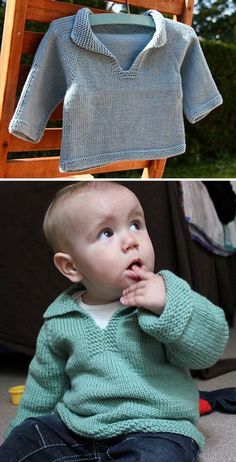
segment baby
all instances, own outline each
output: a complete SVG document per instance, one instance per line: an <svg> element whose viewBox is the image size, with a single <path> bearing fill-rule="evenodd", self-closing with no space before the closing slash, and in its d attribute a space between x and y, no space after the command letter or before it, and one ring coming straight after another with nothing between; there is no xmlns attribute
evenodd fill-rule
<svg viewBox="0 0 236 462"><path fill-rule="evenodd" d="M39 333L35 355L30 366L25 391L16 417L8 430L8 436L0 449L1 462L75 461L180 462L197 461L199 450L203 449L204 439L197 426L199 416L198 403L198 392L188 369L206 368L215 363L222 353L228 338L228 328L223 311L205 298L193 291L185 281L166 270L154 275L154 250L146 228L143 209L134 193L117 183L102 181L74 183L59 191L47 211L44 221L44 232L53 249L56 268L74 284L50 305L44 315L44 323Z"/></svg>

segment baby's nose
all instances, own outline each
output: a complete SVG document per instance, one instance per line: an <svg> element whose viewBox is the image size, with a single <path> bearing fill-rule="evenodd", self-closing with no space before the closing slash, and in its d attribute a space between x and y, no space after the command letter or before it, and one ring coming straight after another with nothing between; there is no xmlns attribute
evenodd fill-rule
<svg viewBox="0 0 236 462"><path fill-rule="evenodd" d="M125 236L122 243L122 250L125 252L129 250L130 249L138 247L139 245L138 241L134 233L128 232Z"/></svg>

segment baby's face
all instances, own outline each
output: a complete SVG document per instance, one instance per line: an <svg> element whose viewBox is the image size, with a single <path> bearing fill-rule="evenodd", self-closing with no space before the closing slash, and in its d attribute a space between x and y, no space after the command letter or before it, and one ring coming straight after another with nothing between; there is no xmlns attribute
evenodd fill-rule
<svg viewBox="0 0 236 462"><path fill-rule="evenodd" d="M132 269L132 265L146 266L149 271L154 271L154 250L146 228L143 210L136 196L126 188L121 187L105 190L90 190L85 192L78 198L79 204L79 213L76 217L77 206L75 202L75 215L69 236L70 246L70 253L76 267L80 273L82 281L87 289L84 301L89 304L98 304L107 303L119 299L123 290L137 281L135 273Z"/></svg>

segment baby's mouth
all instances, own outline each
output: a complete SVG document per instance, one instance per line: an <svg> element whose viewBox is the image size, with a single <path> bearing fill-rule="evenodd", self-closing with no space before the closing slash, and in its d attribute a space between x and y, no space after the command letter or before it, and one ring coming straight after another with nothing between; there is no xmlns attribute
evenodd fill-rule
<svg viewBox="0 0 236 462"><path fill-rule="evenodd" d="M132 261L130 265L127 268L127 269L129 273L129 277L130 277L135 280L141 280L141 279L138 273L139 273L139 271L143 265L142 261L139 259Z"/></svg>

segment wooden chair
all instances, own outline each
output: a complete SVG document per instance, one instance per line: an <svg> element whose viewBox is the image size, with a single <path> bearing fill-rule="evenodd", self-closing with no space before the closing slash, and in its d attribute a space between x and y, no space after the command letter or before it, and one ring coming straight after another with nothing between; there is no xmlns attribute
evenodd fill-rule
<svg viewBox="0 0 236 462"><path fill-rule="evenodd" d="M85 6L86 2L76 5L54 0L7 0L4 28L2 42L0 69L1 80L0 85L0 177L9 178L43 178L74 177L74 173L59 173L59 157L41 157L9 159L7 154L14 153L52 151L59 150L61 142L61 128L46 128L45 133L40 143L36 144L19 139L9 134L8 127L16 106L19 92L23 85L29 70L29 65L22 64L22 56L34 54L44 34L26 30L26 21L49 23L53 20L61 17L75 14L78 9ZM192 20L194 0L130 0L129 5L146 9L156 9L163 13L170 13L175 20L191 25ZM163 175L166 159L150 161L125 161L80 172L75 172L76 176L82 174L90 174L121 171L135 169L144 169L143 177L159 178ZM62 109L61 104L53 113L50 120L62 120ZM100 13L105 11L92 8L95 13ZM117 3L125 4L127 0L121 0Z"/></svg>

